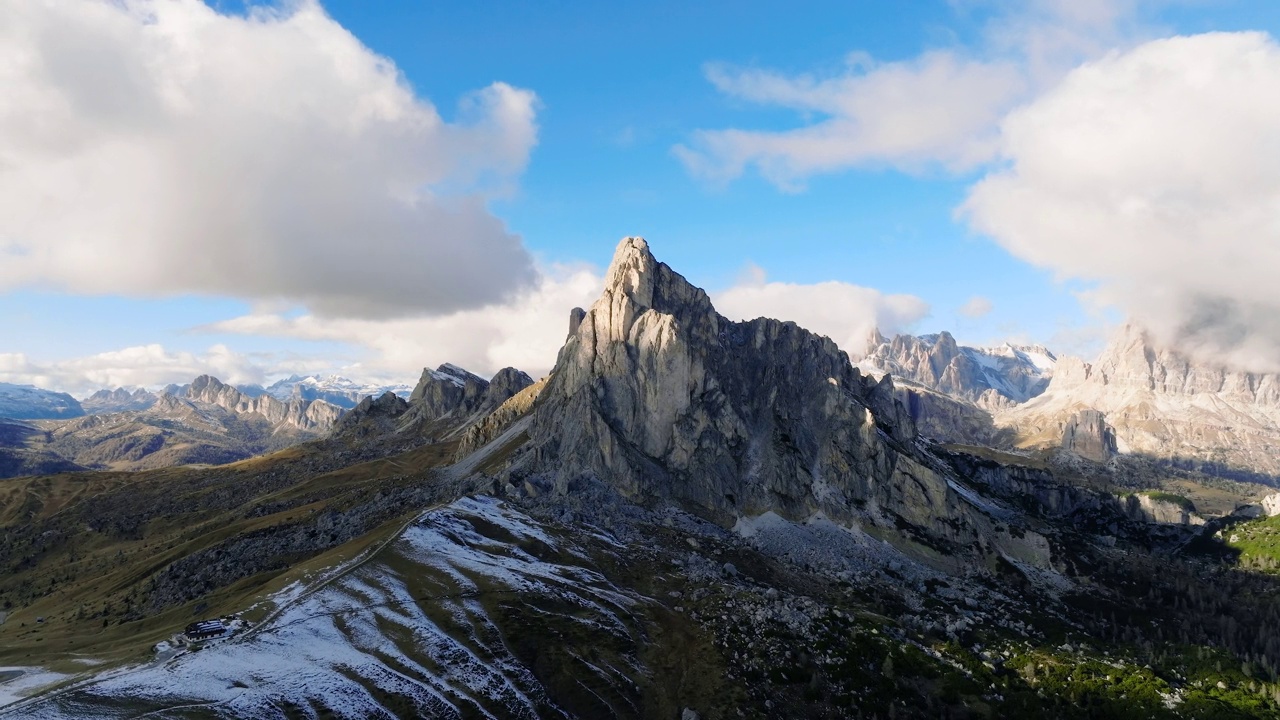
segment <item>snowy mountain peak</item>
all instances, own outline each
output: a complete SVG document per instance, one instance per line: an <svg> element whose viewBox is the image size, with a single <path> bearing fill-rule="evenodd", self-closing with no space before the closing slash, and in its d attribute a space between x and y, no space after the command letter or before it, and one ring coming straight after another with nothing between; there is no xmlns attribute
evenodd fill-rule
<svg viewBox="0 0 1280 720"><path fill-rule="evenodd" d="M1058 358L1043 346L1005 344L988 348L961 346L948 331L917 336L899 335L888 339L875 330L869 338L869 348L858 365L864 372L891 375L944 393L975 402L990 390L1012 402L1023 402L1042 393L1052 376Z"/></svg>
<svg viewBox="0 0 1280 720"><path fill-rule="evenodd" d="M265 389L266 393L282 401L293 399L310 400L322 400L346 409L351 409L367 396L377 397L387 392L392 392L402 397L407 397L412 391L412 386L403 384L395 385L383 385L363 384L333 373L327 376L313 375L300 376L295 374L269 385Z"/></svg>
<svg viewBox="0 0 1280 720"><path fill-rule="evenodd" d="M77 417L85 414L81 404L70 395L25 385L0 383L0 417L11 419L56 419Z"/></svg>

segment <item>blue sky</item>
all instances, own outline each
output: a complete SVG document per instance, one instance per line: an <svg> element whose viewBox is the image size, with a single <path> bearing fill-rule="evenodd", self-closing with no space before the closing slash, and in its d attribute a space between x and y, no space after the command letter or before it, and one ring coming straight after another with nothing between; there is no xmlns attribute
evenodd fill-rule
<svg viewBox="0 0 1280 720"><path fill-rule="evenodd" d="M831 281L921 301L896 314L901 330L926 333L946 329L972 344L1017 339L1084 354L1097 350L1108 326L1151 307L1124 291L1141 273L1116 274L1040 249L1022 221L984 205L976 222L960 210L976 185L1019 160L1001 125L1009 114L1052 98L1082 63L1121 59L1160 38L1214 31L1275 30L1280 9L1269 3L1077 3L935 2L684 3L494 2L365 2L329 0L322 10L369 51L390 61L421 104L437 109L446 124L481 127L477 146L432 177L432 194L446 204L471 198L506 228L486 237L493 250L448 260L437 248L470 241L441 228L412 259L395 253L396 244L334 257L331 264L394 268L411 261L446 278L490 256L513 287L576 277L582 288L605 267L619 237L643 234L658 257L716 296L744 283L808 286ZM335 371L384 380L412 381L419 367L453 360L490 372L507 359L545 366L546 349L513 351L524 340L496 326L481 346L423 334L465 333L469 321L413 323L413 319L524 301L498 288L452 307L403 307L402 296L352 319L312 287L272 292L217 276L184 285L180 257L149 280L147 250L123 239L108 272L127 276L139 266L139 281L90 283L46 269L0 274L1 381L29 381L83 392L97 384L161 384L189 371L211 369L244 381L299 371ZM917 71L937 52L1004 82L990 111L995 119L947 142L970 142L968 135L990 135L992 147L960 160L949 146L884 150L863 139L846 159L772 174L754 154L737 170L697 133L738 130L769 139L823 124L833 113L778 98L780 84L793 96L829 79L838 102L856 103L855 123L878 111L865 88L841 85L895 66ZM509 118L486 130L493 109L459 110L459 102L495 82L528 93L528 126ZM274 273L289 274L290 256L309 259L297 272L323 266L326 246L311 247L304 231L286 228L297 240L270 248ZM944 126L970 109L925 100L906 105L912 120ZM35 221L0 226L17 259L48 240L31 240ZM862 320L819 328L846 345L878 311L859 306L848 311ZM231 249L203 246L209 254L234 253L225 274L262 263L251 242ZM339 191L312 199L301 190L293 214L334 203ZM510 152L491 149L533 127L537 136ZM784 315L814 297L798 290L772 314ZM248 45L243 55L266 65L280 56ZM287 123L261 147L291 146ZM243 20L244 4L221 1L214 9ZM680 146L706 160L715 171L701 171L681 155ZM415 334L408 348L392 352L395 331ZM107 230L87 236L105 248L118 241ZM38 88L48 77L0 77ZM1151 311L1152 325L1186 326ZM185 255L193 271L208 260L198 252ZM247 130L228 113L228 137ZM219 143L219 129L200 127L200 137ZM551 306L574 293L545 291ZM742 313L770 311L741 298ZM276 22L295 11L288 5L274 7ZM973 297L989 300L989 312L976 312ZM1055 38L1049 51L1027 38ZM85 9L69 3L62 21ZM842 140L825 135L838 155ZM325 153L321 143L298 152ZM109 355L140 346L151 351ZM435 233L429 222L413 232Z"/></svg>

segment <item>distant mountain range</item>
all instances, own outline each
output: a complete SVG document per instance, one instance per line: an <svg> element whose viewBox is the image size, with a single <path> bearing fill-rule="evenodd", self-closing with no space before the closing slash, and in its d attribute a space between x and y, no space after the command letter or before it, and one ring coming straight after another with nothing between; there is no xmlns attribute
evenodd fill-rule
<svg viewBox="0 0 1280 720"><path fill-rule="evenodd" d="M418 385L363 385L338 376L290 376L265 388L232 386L206 375L183 385L170 385L158 393L142 389L100 390L79 403L69 395L22 386L0 386L7 401L0 419L0 477L88 469L137 470L191 464L217 464L231 462L328 435L347 411L356 411L347 426L354 427L368 415L374 397L393 397L398 428L407 431L394 437L412 440L423 427L459 408L468 413L487 412L533 381L511 368L495 376L494 383L447 363L434 370L426 369Z"/></svg>
<svg viewBox="0 0 1280 720"><path fill-rule="evenodd" d="M874 331L868 341L868 346L857 366L864 371L879 375L890 373L896 378L925 386L988 407L1024 402L1044 392L1052 378L1057 359L1055 354L1042 346L1005 344L994 348L961 347L948 331L936 334L919 336L897 335L890 339Z"/></svg>
<svg viewBox="0 0 1280 720"><path fill-rule="evenodd" d="M85 410L77 400L68 394L41 389L31 386L0 383L0 418L18 420L55 419L77 417L85 414Z"/></svg>
<svg viewBox="0 0 1280 720"><path fill-rule="evenodd" d="M413 386L403 384L399 385L378 385L362 384L337 375L321 376L312 375L306 376L293 375L287 378L279 380L263 389L265 393L280 400L300 399L305 400L322 400L345 409L353 408L366 397L377 397L389 391L407 399L413 390Z"/></svg>
<svg viewBox="0 0 1280 720"><path fill-rule="evenodd" d="M63 419L99 414L150 409L164 394L185 396L191 385L172 384L158 391L136 388L101 389L79 401L70 395L29 386L0 383L0 418L16 420ZM379 385L359 383L337 375L293 375L277 381L266 387L255 385L234 386L242 395L251 398L268 395L282 401L298 400L307 401L321 400L344 409L351 409L366 397L377 397L389 391L406 398L412 393L413 386L405 384L395 385Z"/></svg>
<svg viewBox="0 0 1280 720"><path fill-rule="evenodd" d="M897 393L923 431L940 440L1026 450L1089 448L1083 456L1102 463L1113 457L1138 456L1231 479L1280 479L1280 375L1238 372L1195 361L1172 349L1159 346L1139 327L1128 323L1118 330L1095 362L1058 356L1043 347L1006 345L994 349L959 346L948 332L922 336L899 335L889 339L874 333L857 365L867 373L893 375Z"/></svg>

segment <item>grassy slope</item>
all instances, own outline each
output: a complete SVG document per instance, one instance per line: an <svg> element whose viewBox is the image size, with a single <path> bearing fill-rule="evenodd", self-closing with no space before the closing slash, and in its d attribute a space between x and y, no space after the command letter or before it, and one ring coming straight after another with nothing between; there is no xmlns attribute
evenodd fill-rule
<svg viewBox="0 0 1280 720"><path fill-rule="evenodd" d="M137 473L79 473L0 480L0 584L0 607L10 613L0 630L0 664L39 665L55 670L84 669L74 661L80 656L112 661L134 658L193 619L240 610L265 591L275 589L310 566L323 567L355 554L420 508L394 508L374 516L382 522L336 547L319 547L301 557L291 557L284 568L251 574L205 593L198 600L156 608L146 600L150 582L172 562L246 535L299 526L323 515L348 510L409 485L426 482L431 469L444 464L453 453L452 444L430 445L387 458L330 470L323 465L329 454L312 446L298 446L267 456L214 468L177 468Z"/></svg>

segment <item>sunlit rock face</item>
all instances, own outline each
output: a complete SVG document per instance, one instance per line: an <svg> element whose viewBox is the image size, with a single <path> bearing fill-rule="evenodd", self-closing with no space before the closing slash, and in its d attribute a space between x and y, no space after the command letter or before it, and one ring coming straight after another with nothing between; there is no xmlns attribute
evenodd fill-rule
<svg viewBox="0 0 1280 720"><path fill-rule="evenodd" d="M576 481L587 476L602 479L630 499L672 501L725 526L771 511L794 520L820 513L835 520L910 524L940 541L963 546L1001 544L1007 539L990 527L916 444L916 429L888 378L878 382L862 375L832 341L790 323L767 319L733 323L716 313L707 295L653 257L643 239L627 238L620 244L608 272L603 295L587 312L571 316L571 333L532 412L529 430L530 460L513 472L549 480L558 493L573 494ZM1034 539L1019 543L1009 542L1011 553L1027 550Z"/></svg>
<svg viewBox="0 0 1280 720"><path fill-rule="evenodd" d="M1015 431L1022 445L1059 445L1078 412L1095 411L1105 414L1105 423L1114 429L1117 451L1174 460L1227 475L1242 474L1280 475L1280 376L1235 371L1190 358L1171 348L1161 346L1137 326L1127 325L1119 330L1094 364L1066 356L1057 365L1052 382L1043 394L1023 404L1002 409L995 414L996 424Z"/></svg>

